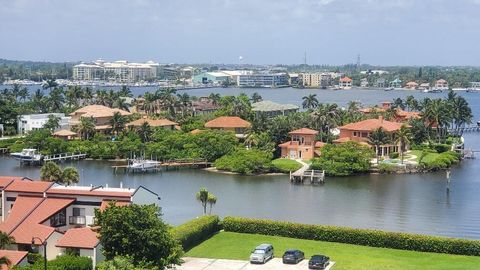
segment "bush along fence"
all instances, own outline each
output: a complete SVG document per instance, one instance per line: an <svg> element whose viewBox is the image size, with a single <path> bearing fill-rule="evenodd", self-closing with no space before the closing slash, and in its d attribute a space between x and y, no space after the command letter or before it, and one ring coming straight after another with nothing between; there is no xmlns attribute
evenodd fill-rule
<svg viewBox="0 0 480 270"><path fill-rule="evenodd" d="M344 227L317 225L312 225L256 219L252 219L236 217L225 217L222 223L225 231L244 233L279 236L294 238L335 242L376 247L428 252L455 254L474 256L480 256L480 241L421 235L415 234L391 232L363 229L357 229Z"/></svg>
<svg viewBox="0 0 480 270"><path fill-rule="evenodd" d="M203 216L187 222L172 229L172 233L176 239L180 242L184 250L188 250L193 247L199 244L210 237L221 229L219 216Z"/></svg>

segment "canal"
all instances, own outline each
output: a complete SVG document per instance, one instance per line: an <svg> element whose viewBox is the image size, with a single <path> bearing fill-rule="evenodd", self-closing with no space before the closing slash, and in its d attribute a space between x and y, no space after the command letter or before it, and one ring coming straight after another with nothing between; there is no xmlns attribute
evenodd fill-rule
<svg viewBox="0 0 480 270"><path fill-rule="evenodd" d="M370 175L339 178L326 178L326 184L321 186L291 185L287 176L244 176L221 174L198 170L168 171L156 174L140 174L136 175L114 174L109 161L79 161L68 164L77 167L80 173L81 185L102 185L131 187L144 186L158 193L161 198L160 204L166 221L175 225L200 215L202 210L200 205L195 199L195 194L201 186L206 188L218 197L217 205L213 209L213 213L223 216L230 215L281 220L317 224L325 224L458 237L480 239L480 160L467 160L452 169L451 193L446 193L446 180L444 172L421 174L389 175ZM287 103L300 104L302 96L312 93L316 94L320 102L335 102L342 105L353 99L366 104L374 104L397 97L404 97L410 94L405 91L353 90L343 91L280 89L219 89L189 90L189 94L200 96L215 92L231 94L259 92L265 99ZM20 167L15 160L5 157L0 157L0 175L18 175L39 178L39 168L31 167ZM476 121L480 115L480 94L470 93L463 93L474 111ZM471 133L465 135L467 148L479 149L480 134ZM445 94L428 94L415 92L414 96L421 98L425 96L439 97Z"/></svg>

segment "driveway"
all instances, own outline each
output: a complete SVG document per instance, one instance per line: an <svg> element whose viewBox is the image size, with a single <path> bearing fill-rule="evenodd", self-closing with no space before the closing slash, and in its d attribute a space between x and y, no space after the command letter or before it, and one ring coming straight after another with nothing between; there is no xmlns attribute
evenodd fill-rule
<svg viewBox="0 0 480 270"><path fill-rule="evenodd" d="M298 270L302 269L303 270L308 269L308 260L304 260L296 265L287 265L283 264L281 258L275 258L263 265L257 264L251 264L247 261L235 260L215 259L197 258L190 258L186 257L188 258L183 258L185 262L183 265L176 268L178 270L258 270ZM327 270L331 269L336 262L331 262L329 266L325 269Z"/></svg>

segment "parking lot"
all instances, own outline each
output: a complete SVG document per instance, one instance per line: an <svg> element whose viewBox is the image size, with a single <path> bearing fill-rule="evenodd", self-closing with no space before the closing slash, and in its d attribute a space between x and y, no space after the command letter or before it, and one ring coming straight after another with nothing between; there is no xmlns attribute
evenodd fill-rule
<svg viewBox="0 0 480 270"><path fill-rule="evenodd" d="M247 261L235 260L213 259L199 258L183 258L185 262L182 266L175 268L178 270L254 270L258 269L265 270L293 270L308 269L308 260L304 260L296 265L287 265L283 264L281 258L275 258L263 265L261 264L251 264ZM330 265L325 269L327 270L331 269L336 262L330 262Z"/></svg>

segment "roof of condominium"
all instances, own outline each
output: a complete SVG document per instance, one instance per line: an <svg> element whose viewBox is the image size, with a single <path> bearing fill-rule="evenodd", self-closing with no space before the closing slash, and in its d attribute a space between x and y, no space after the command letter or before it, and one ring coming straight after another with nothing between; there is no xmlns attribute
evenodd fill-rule
<svg viewBox="0 0 480 270"><path fill-rule="evenodd" d="M383 118L379 117L378 119L368 119L363 121L352 123L339 127L340 130L366 131L372 131L376 129L381 128L386 131L389 132L396 131L400 129L404 124L385 120Z"/></svg>
<svg viewBox="0 0 480 270"><path fill-rule="evenodd" d="M83 117L92 117L96 118L101 117L112 117L115 112L119 112L122 116L131 115L131 113L117 108L111 108L101 105L89 105L84 107L77 110L70 114L72 116L76 115L80 115Z"/></svg>
<svg viewBox="0 0 480 270"><path fill-rule="evenodd" d="M307 128L303 128L295 130L294 130L288 133L291 135L317 135L319 133L318 131Z"/></svg>
<svg viewBox="0 0 480 270"><path fill-rule="evenodd" d="M252 110L255 111L260 111L264 112L277 111L294 110L298 110L299 106L291 104L281 104L266 100L264 101L257 102L252 104Z"/></svg>
<svg viewBox="0 0 480 270"><path fill-rule="evenodd" d="M5 187L4 190L10 192L31 193L42 193L46 191L55 184L53 182L39 181L23 180L19 179L15 179L15 180Z"/></svg>
<svg viewBox="0 0 480 270"><path fill-rule="evenodd" d="M178 125L178 123L173 122L167 119L156 119L146 118L142 118L131 122L126 125L129 126L134 126L138 127L144 125L142 124L147 123L152 127L172 126Z"/></svg>
<svg viewBox="0 0 480 270"><path fill-rule="evenodd" d="M65 234L60 238L56 244L57 247L74 248L92 249L98 246L99 240L96 233L92 229L88 227L82 228L75 228L67 230Z"/></svg>
<svg viewBox="0 0 480 270"><path fill-rule="evenodd" d="M4 257L8 258L11 263L12 266L14 266L20 263L28 254L28 252L26 251L3 250L0 250L0 257ZM6 270L10 269L10 267L6 265L0 265L0 270Z"/></svg>
<svg viewBox="0 0 480 270"><path fill-rule="evenodd" d="M129 200L136 190L137 189L114 188L100 187L78 186L70 186L56 185L51 188L46 192L49 196L50 194L65 195L91 196L113 197L116 198L126 198Z"/></svg>
<svg viewBox="0 0 480 270"><path fill-rule="evenodd" d="M223 116L214 119L210 121L205 124L205 127L210 128L247 128L251 126L251 123L236 116Z"/></svg>

